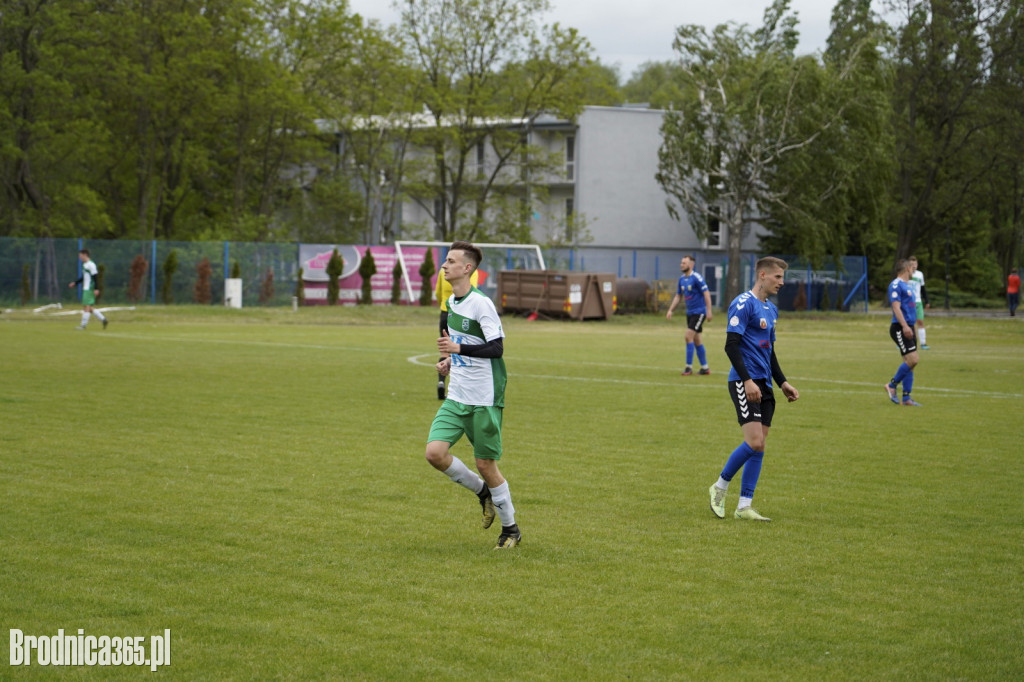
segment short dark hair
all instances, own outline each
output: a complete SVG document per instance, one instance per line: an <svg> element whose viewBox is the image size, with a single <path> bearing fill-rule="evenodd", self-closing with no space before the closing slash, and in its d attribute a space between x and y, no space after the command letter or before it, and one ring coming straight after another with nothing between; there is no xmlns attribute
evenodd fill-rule
<svg viewBox="0 0 1024 682"><path fill-rule="evenodd" d="M784 271L788 269L788 263L785 261L779 258L771 256L767 256L757 260L755 267L755 274L771 268L777 268Z"/></svg>
<svg viewBox="0 0 1024 682"><path fill-rule="evenodd" d="M894 273L897 277L908 268L910 264L909 258L900 258L895 263L894 269Z"/></svg>
<svg viewBox="0 0 1024 682"><path fill-rule="evenodd" d="M87 248L83 248L79 250L79 253L88 256L90 256L90 252Z"/></svg>
<svg viewBox="0 0 1024 682"><path fill-rule="evenodd" d="M476 269L483 260L483 254L481 249L468 241L456 241L451 244L449 250L460 250L466 253L468 260L472 262L474 269Z"/></svg>

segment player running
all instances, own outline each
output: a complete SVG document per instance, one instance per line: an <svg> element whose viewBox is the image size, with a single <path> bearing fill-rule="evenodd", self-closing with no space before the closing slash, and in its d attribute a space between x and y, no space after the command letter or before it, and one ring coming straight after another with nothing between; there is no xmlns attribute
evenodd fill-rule
<svg viewBox="0 0 1024 682"><path fill-rule="evenodd" d="M687 316L686 345L686 363L681 375L686 376L692 375L693 356L695 351L701 366L699 375L709 375L710 371L706 358L706 351L702 341L703 323L712 321L712 307L709 289L703 277L693 271L695 260L690 254L682 258L680 266L682 274L678 281L677 291L666 314L666 319L671 321L674 310L681 300L685 298Z"/></svg>
<svg viewBox="0 0 1024 682"><path fill-rule="evenodd" d="M449 375L448 396L439 408L430 429L425 455L428 462L455 482L477 494L483 510L483 528L489 528L497 512L503 527L495 549L509 549L521 543L521 533L515 521L515 513L508 485L496 464L502 455L501 430L505 387L507 379L503 355L503 329L493 302L479 290L472 286L470 278L483 259L482 250L468 242L457 241L452 244L442 268L453 292L448 301L447 329L438 340L437 347L443 358L436 366L438 374ZM450 454L450 447L465 434L473 447L478 476L460 460Z"/></svg>

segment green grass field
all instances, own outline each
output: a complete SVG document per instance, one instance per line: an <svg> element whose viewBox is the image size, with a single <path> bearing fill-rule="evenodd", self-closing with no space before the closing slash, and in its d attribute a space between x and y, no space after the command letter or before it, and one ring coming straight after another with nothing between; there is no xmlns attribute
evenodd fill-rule
<svg viewBox="0 0 1024 682"><path fill-rule="evenodd" d="M423 461L424 441L435 410L435 312L417 309L228 310L156 307L112 314L109 330L72 331L79 318L0 315L0 624L30 634L155 635L172 630L172 662L158 674L179 679L497 679L530 680L948 679L1003 680L1024 676L1022 550L1024 538L1022 435L1024 324L1010 319L932 318L914 390L921 409L894 407L881 388L900 362L883 315L782 316L777 349L782 366L802 397L776 412L755 505L774 522L760 525L731 519L739 485L730 490L725 521L712 517L705 492L741 436L725 387L724 320L720 312L705 335L713 376L680 378L684 323L651 316L582 323L505 319L508 387L503 462L525 539L515 551L492 551L498 529L480 530L477 500ZM47 669L0 668L0 678L139 677L148 667ZM453 451L471 465L471 449L462 441Z"/></svg>

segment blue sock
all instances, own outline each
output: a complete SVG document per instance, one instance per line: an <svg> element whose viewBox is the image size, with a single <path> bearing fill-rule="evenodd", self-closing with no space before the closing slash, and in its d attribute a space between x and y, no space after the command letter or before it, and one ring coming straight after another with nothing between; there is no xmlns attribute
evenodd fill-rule
<svg viewBox="0 0 1024 682"><path fill-rule="evenodd" d="M754 451L744 466L741 481L741 497L752 498L757 484L762 467L762 463L764 452Z"/></svg>
<svg viewBox="0 0 1024 682"><path fill-rule="evenodd" d="M702 367L707 366L706 356L706 352L705 348L703 344L696 346L696 351L697 357Z"/></svg>
<svg viewBox="0 0 1024 682"><path fill-rule="evenodd" d="M903 395L904 399L909 398L912 390L914 375L913 370L909 370L904 377L902 381L903 387Z"/></svg>
<svg viewBox="0 0 1024 682"><path fill-rule="evenodd" d="M909 367L905 363L901 363L901 364L896 373L890 382L893 387L895 387L899 385L906 375L907 373L911 371Z"/></svg>
<svg viewBox="0 0 1024 682"><path fill-rule="evenodd" d="M692 366L692 362L694 353L694 343L687 343L686 348L686 366Z"/></svg>
<svg viewBox="0 0 1024 682"><path fill-rule="evenodd" d="M734 476L755 453L755 452L745 441L732 452L725 465L720 475L723 480L731 481ZM757 468L760 469L760 463Z"/></svg>

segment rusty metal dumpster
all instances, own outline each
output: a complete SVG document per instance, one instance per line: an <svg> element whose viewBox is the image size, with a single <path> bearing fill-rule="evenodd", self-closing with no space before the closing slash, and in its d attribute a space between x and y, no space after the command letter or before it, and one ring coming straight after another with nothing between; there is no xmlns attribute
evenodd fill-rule
<svg viewBox="0 0 1024 682"><path fill-rule="evenodd" d="M595 319L608 319L614 314L616 306L616 275L608 273L589 273L546 270L538 270L499 271L497 298L502 312L533 314L578 320Z"/></svg>

